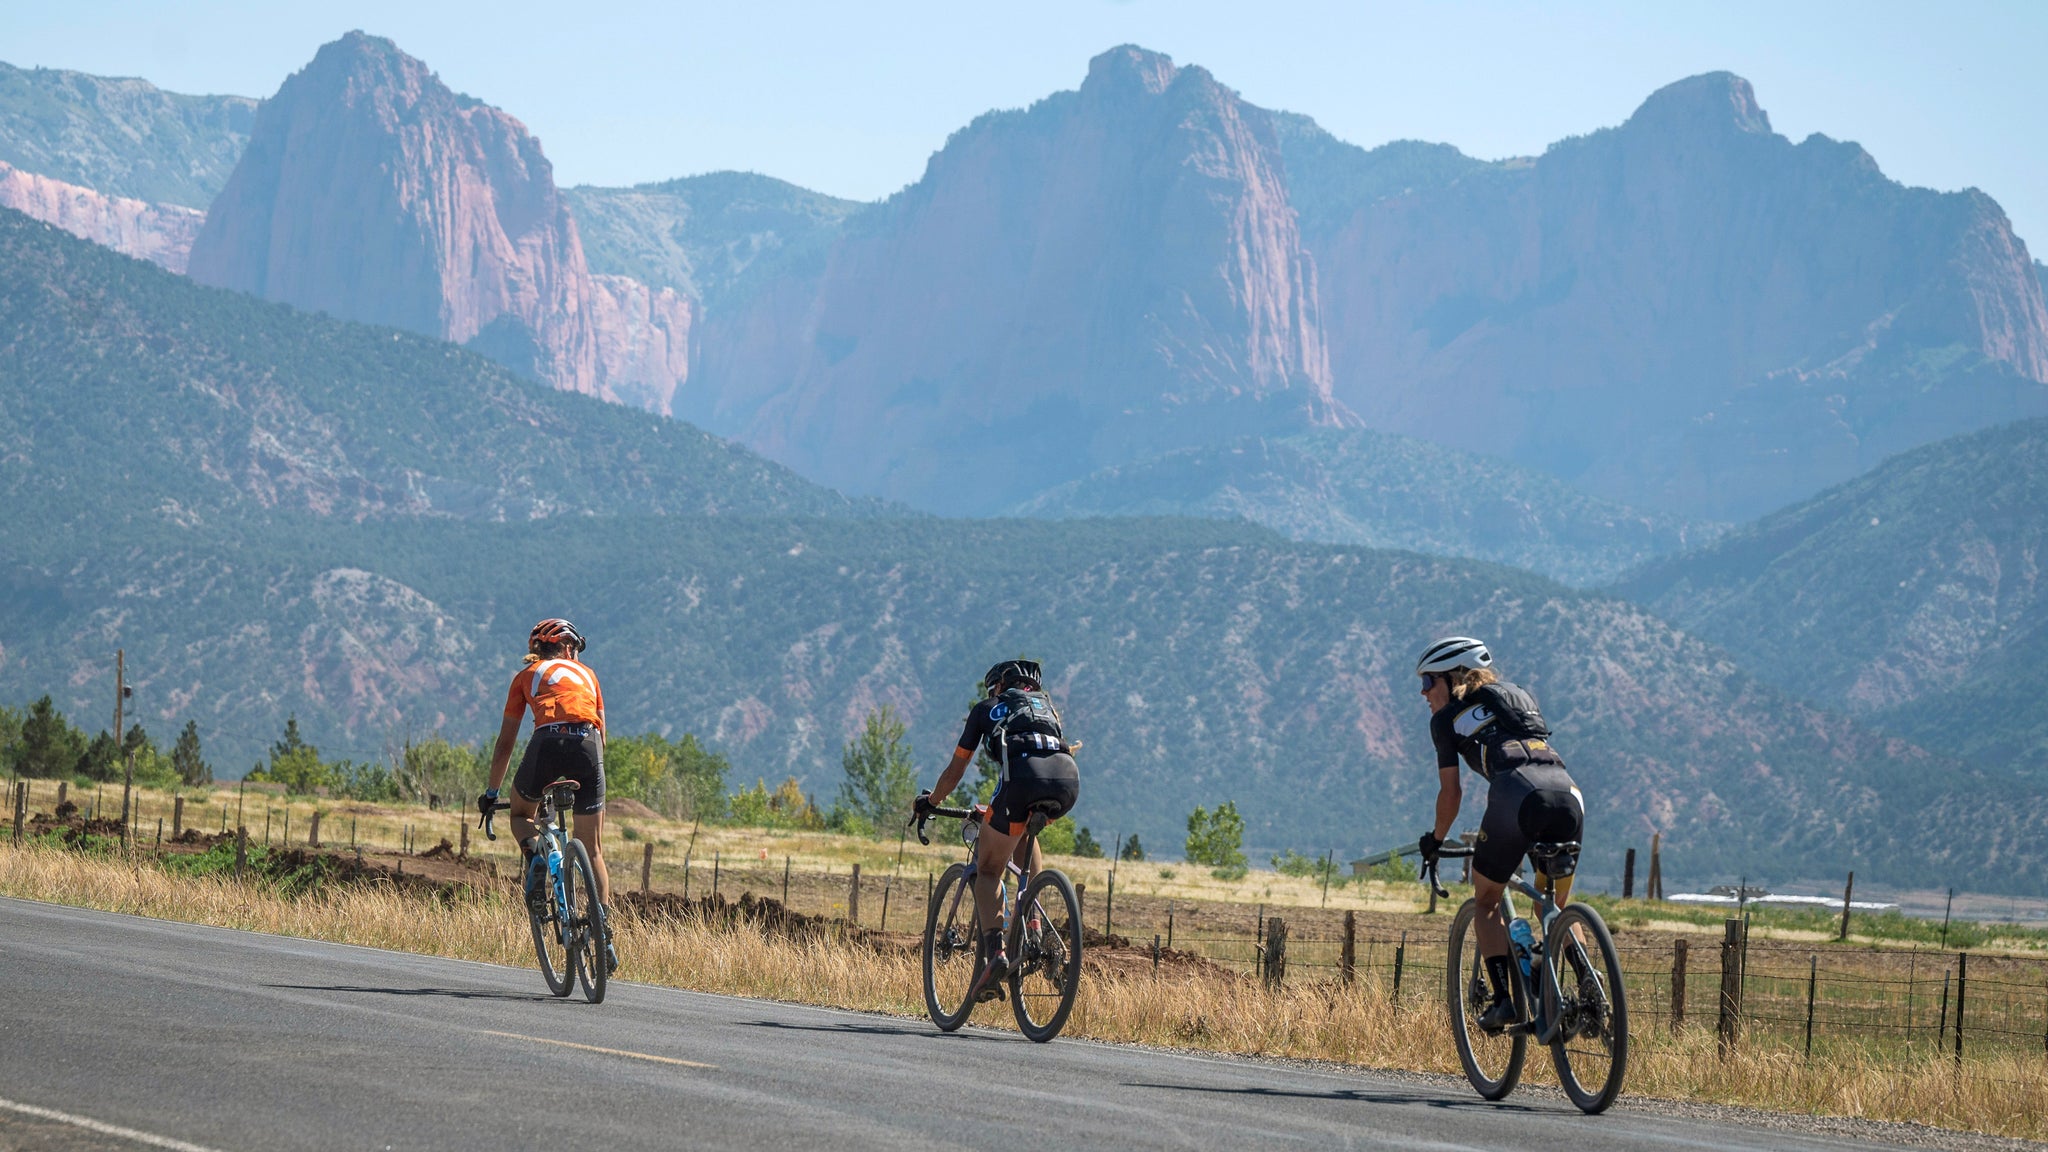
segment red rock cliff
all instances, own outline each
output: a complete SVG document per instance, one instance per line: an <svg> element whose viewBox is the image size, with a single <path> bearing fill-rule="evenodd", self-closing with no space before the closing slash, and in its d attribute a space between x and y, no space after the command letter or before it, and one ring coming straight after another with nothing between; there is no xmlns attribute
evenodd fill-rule
<svg viewBox="0 0 2048 1152"><path fill-rule="evenodd" d="M683 371L690 321L688 305L671 294L596 284L588 273L574 222L559 197L539 142L511 115L449 90L432 72L385 40L354 32L325 47L260 108L247 148L193 244L189 274L201 281L352 319L396 326L462 343L561 387L666 411Z"/></svg>
<svg viewBox="0 0 2048 1152"><path fill-rule="evenodd" d="M1332 400L1312 262L1303 249L1265 118L1200 68L1177 68L1166 57L1125 46L1095 58L1085 84L1020 112L990 113L954 135L917 184L850 224L820 276L765 292L744 309L709 321L689 413L828 484L957 513L1003 506L1006 483L1043 485L1156 451L1258 430L1289 430L1348 418ZM1014 468L1014 483L990 479Z"/></svg>
<svg viewBox="0 0 2048 1152"><path fill-rule="evenodd" d="M185 272L189 251L203 220L203 214L194 209L113 196L21 170L0 161L0 204L122 253L150 261L176 272Z"/></svg>
<svg viewBox="0 0 2048 1152"><path fill-rule="evenodd" d="M1888 454L1925 441L2048 409L2048 316L2027 253L1996 204L1976 191L1945 195L1892 183L1860 147L1814 135L1797 145L1773 132L1747 81L1725 73L1694 77L1657 91L1624 126L1561 142L1533 162L1488 167L1445 188L1390 197L1359 209L1344 227L1316 239L1337 395L1373 425L1536 464L1612 498L1710 517L1750 517L1858 473Z"/></svg>

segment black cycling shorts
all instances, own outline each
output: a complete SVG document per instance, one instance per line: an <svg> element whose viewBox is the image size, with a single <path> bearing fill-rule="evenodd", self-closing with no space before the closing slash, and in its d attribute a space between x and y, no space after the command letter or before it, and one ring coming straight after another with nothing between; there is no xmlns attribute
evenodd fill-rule
<svg viewBox="0 0 2048 1152"><path fill-rule="evenodd" d="M577 814L592 814L603 810L605 790L600 738L593 731L589 734L545 732L535 735L528 743L512 785L521 797L537 803L549 784L559 779L572 779L579 785L573 810Z"/></svg>
<svg viewBox="0 0 2048 1152"><path fill-rule="evenodd" d="M1009 776L998 788L991 800L987 827L1006 836L1022 828L1028 817L1031 805L1041 801L1056 801L1057 807L1047 815L1048 822L1070 813L1078 798L1079 777L1078 766L1070 754L1059 752L1037 755L1023 755L1013 752Z"/></svg>
<svg viewBox="0 0 2048 1152"><path fill-rule="evenodd" d="M1579 841L1582 837L1584 816L1583 799L1568 773L1560 765L1530 764L1493 778L1473 860L1475 871L1490 880L1503 884L1510 879L1533 843Z"/></svg>

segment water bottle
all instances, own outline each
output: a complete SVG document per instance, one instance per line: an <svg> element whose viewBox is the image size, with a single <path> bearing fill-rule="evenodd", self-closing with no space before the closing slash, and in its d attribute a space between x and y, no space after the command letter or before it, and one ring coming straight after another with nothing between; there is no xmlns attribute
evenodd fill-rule
<svg viewBox="0 0 2048 1152"><path fill-rule="evenodd" d="M1509 934L1525 978L1532 975L1532 958L1536 949L1536 944L1531 926L1526 919L1516 918L1509 923Z"/></svg>

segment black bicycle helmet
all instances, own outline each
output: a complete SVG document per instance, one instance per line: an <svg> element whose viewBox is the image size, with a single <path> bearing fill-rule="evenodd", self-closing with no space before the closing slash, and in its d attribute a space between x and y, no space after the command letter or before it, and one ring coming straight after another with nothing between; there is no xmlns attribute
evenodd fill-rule
<svg viewBox="0 0 2048 1152"><path fill-rule="evenodd" d="M529 634L529 652L544 644L562 644L577 652L581 652L587 646L584 637L570 621L560 618L549 618L536 624Z"/></svg>
<svg viewBox="0 0 2048 1152"><path fill-rule="evenodd" d="M1035 688L1042 684L1042 668L1038 661L1020 659L1001 661L990 668L984 677L983 684L985 695L992 695L1001 689L1005 683L1012 681L1023 681Z"/></svg>

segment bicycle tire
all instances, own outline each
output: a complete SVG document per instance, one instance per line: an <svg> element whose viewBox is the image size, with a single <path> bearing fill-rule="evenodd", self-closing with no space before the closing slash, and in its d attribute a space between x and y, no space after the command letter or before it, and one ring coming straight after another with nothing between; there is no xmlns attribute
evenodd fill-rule
<svg viewBox="0 0 2048 1152"><path fill-rule="evenodd" d="M1010 1002L1021 1033L1033 1042L1044 1043L1059 1035L1073 1010L1081 980L1083 936L1079 898L1068 876L1049 868L1036 873L1019 898L1007 950L1013 962L1009 979ZM1032 938L1030 926L1034 918L1041 923L1037 939ZM1053 1010L1041 1020L1039 1010L1049 1006ZM1052 985L1049 992L1036 990L1039 983Z"/></svg>
<svg viewBox="0 0 2048 1152"><path fill-rule="evenodd" d="M1554 921L1546 940L1545 1018L1560 1024L1551 1046L1553 1062L1561 1086L1572 1103L1588 1115L1603 1112L1618 1097L1626 1074L1629 1040L1625 982L1611 933L1595 908L1577 903L1566 906ZM1582 925L1590 952L1584 959L1597 962L1599 970L1580 977L1566 951L1579 948L1571 928ZM1598 988L1588 997L1585 979L1598 975ZM1572 996L1564 996L1562 979L1571 977Z"/></svg>
<svg viewBox="0 0 2048 1152"><path fill-rule="evenodd" d="M921 951L925 1002L929 1018L943 1032L954 1032L966 1022L975 1007L972 989L978 957L979 925L972 888L970 867L956 862L941 875L928 906Z"/></svg>
<svg viewBox="0 0 2048 1152"><path fill-rule="evenodd" d="M567 997L575 986L571 955L566 945L566 934L559 931L557 926L560 913L556 903L552 879L547 876L544 858L540 858L544 884L547 890L542 911L536 912L527 905L531 933L538 964L549 991L556 997ZM522 878L520 893L521 904L525 904L524 882Z"/></svg>
<svg viewBox="0 0 2048 1152"><path fill-rule="evenodd" d="M605 917L602 905L598 899L595 871L584 842L571 838L572 874L581 888L579 902L582 912L575 920L576 968L586 1001L593 1005L602 1003L606 993L609 971L604 954Z"/></svg>
<svg viewBox="0 0 2048 1152"><path fill-rule="evenodd" d="M1507 1097L1518 1084L1526 1062L1528 1039L1526 1033L1490 1035L1478 1027L1477 1018L1492 1000L1476 930L1479 904L1470 898L1460 906L1450 929L1446 970L1446 1001L1459 1058L1468 1080L1483 1099L1494 1101Z"/></svg>

